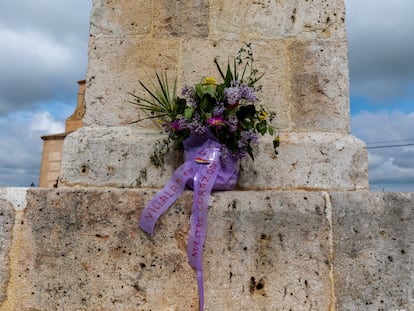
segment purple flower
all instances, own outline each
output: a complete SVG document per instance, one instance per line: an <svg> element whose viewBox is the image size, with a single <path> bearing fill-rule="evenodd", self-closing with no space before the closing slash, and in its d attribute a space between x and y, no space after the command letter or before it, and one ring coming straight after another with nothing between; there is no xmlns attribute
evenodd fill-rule
<svg viewBox="0 0 414 311"><path fill-rule="evenodd" d="M229 131L230 132L235 132L237 130L238 126L238 120L237 116L232 116L228 119L227 123Z"/></svg>
<svg viewBox="0 0 414 311"><path fill-rule="evenodd" d="M212 112L212 116L215 117L223 117L223 116L225 109L224 104L222 103L218 103L217 106L215 106Z"/></svg>
<svg viewBox="0 0 414 311"><path fill-rule="evenodd" d="M188 128L188 123L186 119L182 117L178 117L177 119L172 122L168 124L166 124L166 128L171 131L175 132L176 131L180 131L184 130Z"/></svg>
<svg viewBox="0 0 414 311"><path fill-rule="evenodd" d="M181 95L183 96L187 99L191 107L195 107L197 106L197 102L194 99L195 90L194 87L193 87L186 85L182 88Z"/></svg>
<svg viewBox="0 0 414 311"><path fill-rule="evenodd" d="M229 154L229 150L225 145L221 145L220 149L221 151L221 155L220 157L221 163L224 167L225 166L228 160Z"/></svg>
<svg viewBox="0 0 414 311"><path fill-rule="evenodd" d="M186 97L188 98L193 97L194 93L194 88L190 86L186 85L184 85L183 89L182 87L181 95Z"/></svg>
<svg viewBox="0 0 414 311"><path fill-rule="evenodd" d="M251 130L247 131L243 131L240 133L241 137L241 140L246 141L246 142L256 144L258 141L258 134Z"/></svg>
<svg viewBox="0 0 414 311"><path fill-rule="evenodd" d="M240 86L240 81L238 80L234 80L230 82L231 87L236 87Z"/></svg>
<svg viewBox="0 0 414 311"><path fill-rule="evenodd" d="M218 117L215 117L208 119L207 122L209 125L217 127L221 127L225 125L225 122L223 118Z"/></svg>
<svg viewBox="0 0 414 311"><path fill-rule="evenodd" d="M256 101L256 97L255 90L251 87L247 86L246 84L242 84L241 86L240 84L240 97L246 99L247 101L252 103Z"/></svg>
<svg viewBox="0 0 414 311"><path fill-rule="evenodd" d="M224 96L228 104L228 105L233 106L238 103L238 102L240 99L239 88L237 87L230 87L224 89Z"/></svg>
<svg viewBox="0 0 414 311"><path fill-rule="evenodd" d="M187 128L192 132L200 136L204 134L206 130L206 126L203 125L200 121L200 117L198 113L194 113L192 122L188 123L188 124Z"/></svg>
<svg viewBox="0 0 414 311"><path fill-rule="evenodd" d="M244 99L248 101L249 102L255 102L256 100L256 96L254 88L250 87L245 84L240 84L240 82L238 81L232 81L231 83L231 87L227 88L224 89L224 96L227 102L230 107L237 106L238 102L242 99Z"/></svg>
<svg viewBox="0 0 414 311"><path fill-rule="evenodd" d="M258 141L258 134L250 130L248 131L242 131L240 134L240 138L237 144L238 151L236 154L237 157L242 158L248 155L248 146L250 146L250 144L256 144Z"/></svg>
<svg viewBox="0 0 414 311"><path fill-rule="evenodd" d="M180 128L179 120L177 119L170 123L170 128L174 131L178 131Z"/></svg>

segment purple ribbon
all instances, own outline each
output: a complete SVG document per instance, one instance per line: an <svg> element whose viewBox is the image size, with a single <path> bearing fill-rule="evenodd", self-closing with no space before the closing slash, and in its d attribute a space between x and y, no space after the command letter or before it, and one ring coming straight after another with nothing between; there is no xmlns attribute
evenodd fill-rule
<svg viewBox="0 0 414 311"><path fill-rule="evenodd" d="M219 172L220 165L219 161L220 153L218 148L215 153L213 151L211 161L208 165L199 164L199 168L193 179L194 189L194 196L192 212L190 224L190 230L188 238L187 251L189 262L190 265L197 270L197 275L199 294L200 311L202 311L204 304L204 293L202 261L202 254L207 228L208 204L209 197Z"/></svg>
<svg viewBox="0 0 414 311"><path fill-rule="evenodd" d="M197 272L200 311L204 310L204 293L202 259L202 254L207 228L208 204L210 194L213 189L218 190L228 190L233 189L237 181L238 169L238 163L237 159L231 158L224 167L221 163L221 146L215 139L210 137L196 138L191 137L184 142L186 162L177 169L171 178L167 183L147 205L141 215L139 226L146 232L152 235L154 231L155 224L158 219L175 201L180 196L184 190L186 185L194 189L194 196L187 248L187 252L189 263Z"/></svg>
<svg viewBox="0 0 414 311"><path fill-rule="evenodd" d="M158 219L176 200L183 192L186 184L189 179L194 177L196 169L192 163L189 161L183 164L175 171L173 175L167 183L147 205L142 214L140 219L139 226L146 232L152 235L154 231L155 224Z"/></svg>

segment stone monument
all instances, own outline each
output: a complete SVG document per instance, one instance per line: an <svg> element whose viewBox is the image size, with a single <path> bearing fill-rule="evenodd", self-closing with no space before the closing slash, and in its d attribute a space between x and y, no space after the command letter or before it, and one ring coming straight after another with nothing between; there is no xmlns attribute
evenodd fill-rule
<svg viewBox="0 0 414 311"><path fill-rule="evenodd" d="M138 81L152 80L156 71L166 70L171 78L177 77L180 85L198 83L203 77L217 74L213 58L225 65L230 57L235 55L244 42L252 42L258 68L266 75L262 78L263 90L260 103L268 109L277 113L275 124L281 135L281 153L276 157L270 152L272 141L271 137L261 145L255 162L246 159L243 163L238 185L240 190L264 189L355 190L368 188L366 150L364 144L350 134L347 53L345 26L345 9L343 1L306 1L302 3L293 1L269 1L248 2L224 1L155 1L95 2L91 18L87 88L85 96L86 112L83 129L65 139L60 186L102 186L135 187L139 172L146 164L160 131L150 122L141 122L134 126L129 124L143 117L143 113L130 103L132 98L130 94L142 91ZM149 170L147 179L141 183L145 187L162 187L171 175L174 166L167 166L157 170Z"/></svg>
<svg viewBox="0 0 414 311"><path fill-rule="evenodd" d="M130 124L143 114L129 103L129 93L139 93L139 80L147 81L157 71L165 69L170 77L177 76L180 85L198 82L204 76L215 74L213 57L225 64L244 42L252 42L258 66L264 72L262 102L265 107L278 113L276 122L281 138L281 145L277 157L271 150L271 138L261 140L255 161L243 160L237 191L213 192L210 202L207 236L204 249L205 310L316 310L414 310L413 276L414 266L414 193L372 193L368 191L366 150L363 143L350 134L345 9L343 0L268 1L214 0L186 1L172 0L93 0L83 127L67 136L64 143L61 174L58 189L0 188L0 311L19 310L198 310L198 297L195 271L187 263L186 247L193 193L188 191L160 218L153 236L149 236L136 226L145 205L170 177L177 163L170 161L163 167L149 169L146 180L137 183L138 173L145 165L155 141L163 135L152 122Z"/></svg>

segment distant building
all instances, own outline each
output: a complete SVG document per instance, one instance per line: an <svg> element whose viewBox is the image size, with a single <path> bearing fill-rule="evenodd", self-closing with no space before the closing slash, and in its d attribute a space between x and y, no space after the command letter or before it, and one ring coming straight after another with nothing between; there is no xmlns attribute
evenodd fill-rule
<svg viewBox="0 0 414 311"><path fill-rule="evenodd" d="M47 135L40 137L43 141L43 146L39 182L39 187L51 188L52 187L57 187L61 167L61 163L63 144L65 137L72 132L82 127L83 123L83 117L85 113L84 97L85 91L85 79L77 82L79 86L78 88L77 107L71 116L66 119L65 128L65 133Z"/></svg>

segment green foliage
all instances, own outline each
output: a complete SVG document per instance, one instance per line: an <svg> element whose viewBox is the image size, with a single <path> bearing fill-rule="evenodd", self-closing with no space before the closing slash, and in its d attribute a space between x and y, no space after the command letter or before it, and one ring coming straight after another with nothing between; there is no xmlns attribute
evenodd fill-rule
<svg viewBox="0 0 414 311"><path fill-rule="evenodd" d="M192 135L201 133L208 129L214 134L219 142L227 146L235 156L242 157L247 154L254 160L253 151L251 144L256 142L256 134L261 135L269 134L273 136L275 132L271 124L275 116L274 112L269 113L262 107L255 107L256 97L255 93L263 88L256 83L263 77L254 66L254 58L251 44L247 44L238 51L237 55L232 61L228 61L224 71L216 58L214 63L223 82L218 84L213 77L206 77L203 81L183 90L183 96L177 96L177 80L175 79L171 89L166 73L156 75L156 82L154 88L150 88L140 81L140 84L147 94L147 98L131 94L134 98L133 104L144 110L149 111L151 116L147 118L157 118L164 127L169 135L168 140L170 146L172 141L179 149L184 139ZM156 166L163 164L163 154L169 150L157 147L149 160ZM276 137L274 143L275 152L280 143Z"/></svg>

